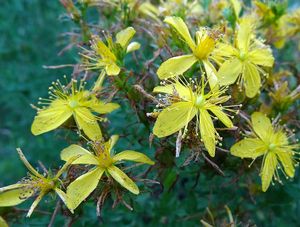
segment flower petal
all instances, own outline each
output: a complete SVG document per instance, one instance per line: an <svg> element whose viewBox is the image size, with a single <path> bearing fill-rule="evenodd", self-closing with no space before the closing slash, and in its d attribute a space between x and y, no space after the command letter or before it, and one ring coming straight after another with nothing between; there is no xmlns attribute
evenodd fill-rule
<svg viewBox="0 0 300 227"><path fill-rule="evenodd" d="M116 43L118 43L124 48L126 48L128 45L130 41L135 34L136 32L134 28L133 27L129 27L127 28L123 30L122 30L116 34Z"/></svg>
<svg viewBox="0 0 300 227"><path fill-rule="evenodd" d="M110 175L122 186L131 192L135 194L139 194L139 190L136 184L122 171L118 168L115 166L113 165L109 167L108 166L107 170Z"/></svg>
<svg viewBox="0 0 300 227"><path fill-rule="evenodd" d="M26 217L30 217L32 213L42 199L47 193L42 191L40 193L34 201L31 206L26 216Z"/></svg>
<svg viewBox="0 0 300 227"><path fill-rule="evenodd" d="M268 152L266 155L261 172L262 190L264 192L267 190L272 180L276 167L278 162L275 153L271 152Z"/></svg>
<svg viewBox="0 0 300 227"><path fill-rule="evenodd" d="M158 93L173 94L171 95L178 94L181 99L186 100L191 100L192 95L192 91L187 87L182 84L178 81L177 81L174 83L163 86L158 86L154 88L153 92Z"/></svg>
<svg viewBox="0 0 300 227"><path fill-rule="evenodd" d="M232 59L226 60L221 66L219 69L219 71L217 73L218 80L221 86L225 85L229 85L234 83L242 72L243 65L239 59L238 58L234 58Z"/></svg>
<svg viewBox="0 0 300 227"><path fill-rule="evenodd" d="M282 165L287 176L293 178L295 174L295 169L293 160L293 156L292 152L286 151L282 149L277 149L276 151L276 155L277 155Z"/></svg>
<svg viewBox="0 0 300 227"><path fill-rule="evenodd" d="M246 138L234 144L230 149L231 154L238 157L243 158L250 158L254 159L262 155L266 152L267 152L267 148L264 142L261 140L257 138Z"/></svg>
<svg viewBox="0 0 300 227"><path fill-rule="evenodd" d="M72 210L76 209L80 204L83 200L84 200L94 191L97 186L99 181L101 178L104 171L104 169L102 168L95 168L87 173L82 175L79 177L68 186L67 191L67 196L68 202L67 200L68 207Z"/></svg>
<svg viewBox="0 0 300 227"><path fill-rule="evenodd" d="M20 148L18 148L16 149L18 153L21 160L28 170L34 175L39 178L44 178L28 161Z"/></svg>
<svg viewBox="0 0 300 227"><path fill-rule="evenodd" d="M119 74L121 69L120 68L117 64L113 63L109 64L107 64L105 68L105 70L108 76L115 76Z"/></svg>
<svg viewBox="0 0 300 227"><path fill-rule="evenodd" d="M69 205L68 202L68 198L67 194L60 189L56 187L54 190L55 190L55 191L63 202L68 208L71 212L72 214L73 212L73 210L67 206Z"/></svg>
<svg viewBox="0 0 300 227"><path fill-rule="evenodd" d="M98 36L94 36L93 39L94 45L92 47L97 53L98 54L104 59L108 59L112 61L116 61L116 57L112 52L103 42Z"/></svg>
<svg viewBox="0 0 300 227"><path fill-rule="evenodd" d="M65 106L65 103L58 100L54 100L48 108L39 110L36 117L35 117L31 127L31 132L35 135L39 135L57 128L64 123L67 119L71 117L72 113L70 109Z"/></svg>
<svg viewBox="0 0 300 227"><path fill-rule="evenodd" d="M92 140L95 141L95 140L99 140L102 136L101 130L95 117L88 109L84 107L80 107L75 109L75 120L79 129L84 131L83 132Z"/></svg>
<svg viewBox="0 0 300 227"><path fill-rule="evenodd" d="M250 63L246 63L244 66L243 79L244 77L244 84L246 92L246 96L250 98L253 98L259 91L261 84L261 79L258 71L255 65L254 65Z"/></svg>
<svg viewBox="0 0 300 227"><path fill-rule="evenodd" d="M187 26L185 23L180 17L169 16L165 18L164 22L165 22L172 26L181 36L187 44L188 44L192 51L196 48L195 43L193 39L192 39Z"/></svg>
<svg viewBox="0 0 300 227"><path fill-rule="evenodd" d="M168 107L163 110L159 115L154 126L153 131L154 135L155 135L160 138L168 136L178 131L182 128L188 124L195 115L197 111L198 110L192 106L194 105L190 102L177 102L179 103L175 103Z"/></svg>
<svg viewBox="0 0 300 227"><path fill-rule="evenodd" d="M140 49L141 45L140 43L136 42L131 42L128 46L126 50L126 53L129 53L137 50Z"/></svg>
<svg viewBox="0 0 300 227"><path fill-rule="evenodd" d="M116 162L124 160L132 161L136 162L145 163L151 165L155 164L154 163L152 160L142 153L130 150L126 150L117 154L113 157L113 161Z"/></svg>
<svg viewBox="0 0 300 227"><path fill-rule="evenodd" d="M242 19L241 20L237 35L237 44L238 48L244 52L248 52L250 44L251 34L252 36L253 26L252 19L246 17Z"/></svg>
<svg viewBox="0 0 300 227"><path fill-rule="evenodd" d="M266 141L268 137L272 134L273 130L273 128L270 119L263 114L259 112L254 112L251 116L251 120L254 131L263 141Z"/></svg>
<svg viewBox="0 0 300 227"><path fill-rule="evenodd" d="M212 158L213 157L215 156L215 129L211 118L209 114L206 109L201 109L200 112L200 129L201 139L203 140L205 147Z"/></svg>
<svg viewBox="0 0 300 227"><path fill-rule="evenodd" d="M209 85L211 90L218 90L219 88L218 83L217 72L214 66L207 60L204 60L202 61L206 72L207 78L208 82L209 80Z"/></svg>
<svg viewBox="0 0 300 227"><path fill-rule="evenodd" d="M181 75L189 69L197 60L197 58L193 55L182 55L184 56L179 56L171 58L161 64L157 71L157 74L160 79L165 79L175 77Z"/></svg>
<svg viewBox="0 0 300 227"><path fill-rule="evenodd" d="M34 194L34 192L33 190L25 189L23 185L22 185L10 190L3 190L0 194L0 207L14 206L19 204L23 202L28 199L28 198ZM10 185L9 187L13 188L14 185ZM19 185L18 183L17 185ZM1 189L3 189L2 187Z"/></svg>
<svg viewBox="0 0 300 227"><path fill-rule="evenodd" d="M109 113L119 108L120 106L119 104L115 103L106 103L98 101L97 102L90 106L93 110L94 111L100 114L104 114Z"/></svg>
<svg viewBox="0 0 300 227"><path fill-rule="evenodd" d="M256 49L250 52L249 53L249 61L253 63L254 64L268 67L272 67L274 63L274 58L272 54L272 52L270 48L262 48L260 49Z"/></svg>
<svg viewBox="0 0 300 227"><path fill-rule="evenodd" d="M72 164L85 164L98 165L99 163L93 154L91 153L87 150L75 144L74 144L62 150L60 156L62 160L67 161L68 161L74 157L80 155L80 157L73 161Z"/></svg>
<svg viewBox="0 0 300 227"><path fill-rule="evenodd" d="M112 149L117 142L119 138L119 136L117 135L112 135L109 140L109 141L106 142L105 145L107 151L111 152L112 150Z"/></svg>
<svg viewBox="0 0 300 227"><path fill-rule="evenodd" d="M226 127L231 128L233 127L233 124L230 118L223 112L221 107L215 105L213 106L208 108L208 110L209 110L223 123Z"/></svg>

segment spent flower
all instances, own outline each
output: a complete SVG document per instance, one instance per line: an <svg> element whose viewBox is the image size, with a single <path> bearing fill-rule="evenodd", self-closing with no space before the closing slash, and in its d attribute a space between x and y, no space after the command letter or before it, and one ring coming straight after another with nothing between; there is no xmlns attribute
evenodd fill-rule
<svg viewBox="0 0 300 227"><path fill-rule="evenodd" d="M130 150L126 150L114 155L113 148L119 137L115 135L110 138L110 140L104 143L97 141L93 143L93 153L75 144L68 147L61 152L61 159L67 161L67 162L75 156L82 155L71 164L82 164L95 166L91 170L79 177L68 186L67 193L69 199L68 206L72 209L74 209L95 190L104 172L107 176L111 176L115 180L123 187L135 194L139 194L139 190L136 184L120 169L116 165L125 160L148 164L152 165L155 163L142 153Z"/></svg>

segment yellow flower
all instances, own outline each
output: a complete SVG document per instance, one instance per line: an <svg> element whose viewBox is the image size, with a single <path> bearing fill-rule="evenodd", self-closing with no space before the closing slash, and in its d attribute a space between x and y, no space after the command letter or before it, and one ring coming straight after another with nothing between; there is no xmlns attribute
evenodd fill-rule
<svg viewBox="0 0 300 227"><path fill-rule="evenodd" d="M187 44L190 48L192 52L191 54L174 57L169 59L161 64L157 71L157 75L158 75L160 79L166 79L175 77L181 75L194 65L199 60L204 66L211 89L212 89L218 86L218 83L216 75L216 70L211 61L215 61L214 57L213 52L216 46L219 35L217 31L208 30L207 28L202 28L196 32L196 43L192 38L189 32L188 28L184 22L180 17L167 17L164 21L174 28L180 36Z"/></svg>
<svg viewBox="0 0 300 227"><path fill-rule="evenodd" d="M229 85L234 83L238 79L238 84L245 87L246 96L250 98L254 97L259 91L261 84L260 73L266 74L262 67L272 67L274 62L271 49L255 38L253 32L253 24L252 19L248 18L242 18L239 27L236 39L236 47L226 44L220 44L218 51L221 56L227 58L220 68L217 74L220 85Z"/></svg>
<svg viewBox="0 0 300 227"><path fill-rule="evenodd" d="M125 188L134 194L138 194L139 190L136 184L121 170L115 165L119 163L123 160L126 160L154 165L154 162L150 160L147 156L141 153L134 151L130 150L126 150L114 155L112 149L118 138L116 135L111 137L111 139L103 144L98 142L93 143L93 147L94 153L91 152L77 145L72 145L65 149L61 153L61 159L67 161L75 156L82 155L71 164L86 164L95 166L90 171L84 174L78 178L68 186L67 190L67 194L69 199L68 205L71 209L75 209L78 205L92 193L97 186L104 172L109 176L110 176Z"/></svg>
<svg viewBox="0 0 300 227"><path fill-rule="evenodd" d="M112 76L118 75L124 58L126 54L136 50L140 48L140 44L136 42L130 42L136 32L133 27L129 27L123 30L122 30L116 34L116 40L114 44L110 36L107 39L108 45L104 44L104 42L97 36L93 36L91 43L91 50L89 51L84 49L87 53L81 53L85 60L87 60L83 64L87 70L96 69L104 69L107 75Z"/></svg>
<svg viewBox="0 0 300 227"><path fill-rule="evenodd" d="M288 179L288 177L292 178L294 177L296 161L294 156L296 152L295 153L295 149L299 147L299 145L293 144L289 144L288 137L281 128L278 127L274 128L271 123L270 119L265 116L259 112L252 113L251 120L254 133L252 137L246 138L238 142L232 146L230 150L232 155L243 158L250 158L255 159L260 156L263 156L262 166L260 172L261 179L262 183L262 190L265 192L268 188L273 178L278 181L281 182L278 172L280 169Z"/></svg>
<svg viewBox="0 0 300 227"><path fill-rule="evenodd" d="M68 162L57 172L55 176L52 176L50 173L42 175L32 167L25 157L20 148L17 149L17 150L21 160L30 172L27 177L26 177L19 182L5 187L0 188L0 207L13 206L17 205L23 202L29 198L37 195L36 199L31 206L27 214L27 217L30 217L32 213L38 204L45 195L51 192L55 192L61 199L66 205L67 196L60 188L61 184L61 180L59 178L62 174L67 168L78 156L68 160Z"/></svg>
<svg viewBox="0 0 300 227"><path fill-rule="evenodd" d="M223 112L224 110L233 111L230 106L222 106L221 104L227 101L231 96L221 96L226 91L225 87L219 90L211 90L207 93L204 91L205 87L204 80L202 80L202 84L197 84L192 80L189 82L175 80L171 84L155 87L154 91L167 94L161 98L159 107L165 107L159 114L153 129L153 133L159 138L168 136L184 128L183 136L186 134L188 123L196 116L196 127L195 134L199 132L206 148L211 156L215 157L215 150L216 138L221 139L214 127L211 113L228 128L232 128L233 124L229 117Z"/></svg>
<svg viewBox="0 0 300 227"><path fill-rule="evenodd" d="M38 110L37 115L32 123L31 130L34 135L38 135L55 129L60 126L70 118L73 117L77 125L78 129L83 131L87 137L93 140L101 139L102 135L100 128L97 121L106 119L96 116L93 112L100 114L109 113L118 108L119 108L119 105L114 103L104 103L97 98L95 93L84 89L85 82L81 80L78 89L77 80L72 80L70 88L63 85L58 80L50 89L50 99L44 99L40 98L41 102L38 103L48 106Z"/></svg>

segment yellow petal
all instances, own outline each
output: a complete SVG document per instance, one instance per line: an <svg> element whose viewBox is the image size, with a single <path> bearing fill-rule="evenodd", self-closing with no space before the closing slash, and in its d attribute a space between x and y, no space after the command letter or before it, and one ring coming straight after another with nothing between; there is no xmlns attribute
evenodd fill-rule
<svg viewBox="0 0 300 227"><path fill-rule="evenodd" d="M215 156L215 129L211 118L209 114L206 109L201 109L200 112L200 129L201 139L203 140L205 147L212 158L213 157Z"/></svg>
<svg viewBox="0 0 300 227"><path fill-rule="evenodd" d="M117 154L113 157L113 161L116 162L124 160L132 161L136 162L145 163L151 165L155 164L154 163L152 160L145 155L139 152L134 151L130 150L126 150Z"/></svg>
<svg viewBox="0 0 300 227"><path fill-rule="evenodd" d="M153 92L158 93L162 93L174 95L174 94L178 94L181 99L185 100L189 100L193 99L191 98L193 94L191 90L187 87L183 85L178 81L177 81L174 83L163 86L158 86L154 88Z"/></svg>
<svg viewBox="0 0 300 227"><path fill-rule="evenodd" d="M39 135L57 128L64 123L67 119L71 117L72 113L72 112L68 107L67 108L63 102L56 100L52 102L52 103L48 108L44 109L38 111L37 115L34 120L31 127L31 132L35 135Z"/></svg>
<svg viewBox="0 0 300 227"><path fill-rule="evenodd" d="M94 191L97 186L99 181L101 178L104 171L104 169L100 168L95 168L95 169L88 172L88 173L84 174L79 177L68 186L67 191L67 196L68 202L67 200L68 207L72 210L76 209L80 203L84 200Z"/></svg>
<svg viewBox="0 0 300 227"><path fill-rule="evenodd" d="M46 192L41 191L40 193L34 201L31 206L26 216L26 217L30 217L32 213L37 206L44 196L45 196Z"/></svg>
<svg viewBox="0 0 300 227"><path fill-rule="evenodd" d="M246 63L244 66L243 76L244 80L244 84L246 92L246 96L250 98L252 98L258 93L261 86L261 79L259 73L257 69L254 65L250 63Z"/></svg>
<svg viewBox="0 0 300 227"><path fill-rule="evenodd" d="M116 43L118 43L124 48L126 48L128 45L130 41L135 34L136 32L134 28L133 27L129 27L127 28L123 30L122 30L116 34Z"/></svg>
<svg viewBox="0 0 300 227"><path fill-rule="evenodd" d="M238 157L243 158L250 158L254 159L262 155L266 152L267 152L267 148L264 142L259 139L255 138L246 138L234 144L230 149L231 154Z"/></svg>
<svg viewBox="0 0 300 227"><path fill-rule="evenodd" d="M119 104L113 103L105 103L98 101L95 104L91 105L91 108L94 109L92 110L100 114L104 114L109 113L119 108L120 107Z"/></svg>
<svg viewBox="0 0 300 227"><path fill-rule="evenodd" d="M106 70L107 75L111 76L115 76L119 74L121 69L120 68L117 64L113 63L109 64L107 64L105 68L105 72Z"/></svg>
<svg viewBox="0 0 300 227"><path fill-rule="evenodd" d="M18 153L21 160L28 170L34 175L39 178L44 178L41 174L37 172L37 170L33 167L32 166L28 161L20 148L18 148L16 149Z"/></svg>
<svg viewBox="0 0 300 227"><path fill-rule="evenodd" d="M187 26L183 20L179 17L177 17L169 16L165 18L164 22L165 22L172 26L184 40L189 46L190 47L193 52L196 46L194 40L192 39Z"/></svg>
<svg viewBox="0 0 300 227"><path fill-rule="evenodd" d="M105 69L104 71L103 69L97 79L97 81L96 81L92 90L92 92L96 92L95 93L102 90L102 86L105 78L106 73Z"/></svg>
<svg viewBox="0 0 300 227"><path fill-rule="evenodd" d="M190 68L191 68L193 64L197 61L197 58L193 55L182 55L184 56L179 56L171 58L161 64L157 71L157 74L160 79L165 79L178 76L183 74L185 72Z"/></svg>
<svg viewBox="0 0 300 227"><path fill-rule="evenodd" d="M117 135L112 135L110 139L105 143L106 151L107 149L110 153L112 150L112 149L117 142L119 138L119 136Z"/></svg>
<svg viewBox="0 0 300 227"><path fill-rule="evenodd" d="M85 164L98 165L99 163L93 154L88 151L80 146L73 144L61 151L61 152L60 156L62 160L67 161L68 161L74 157L80 155L80 157L73 161L72 164Z"/></svg>
<svg viewBox="0 0 300 227"><path fill-rule="evenodd" d="M269 152L266 156L264 161L262 170L261 171L262 190L264 192L267 190L271 182L278 162L276 156L273 152Z"/></svg>
<svg viewBox="0 0 300 227"><path fill-rule="evenodd" d="M278 149L280 150L276 150L276 154L278 157L281 163L284 168L284 170L287 176L293 178L295 173L295 169L294 165L292 152L289 152L282 149Z"/></svg>
<svg viewBox="0 0 300 227"><path fill-rule="evenodd" d="M111 165L113 166L108 167L107 171L119 184L131 192L135 194L139 194L139 190L137 186L125 173L115 166Z"/></svg>
<svg viewBox="0 0 300 227"><path fill-rule="evenodd" d="M226 60L221 66L219 69L219 71L217 73L218 80L220 85L222 86L224 85L228 85L232 84L236 81L238 77L242 72L243 65L238 58L234 58L232 59Z"/></svg>
<svg viewBox="0 0 300 227"><path fill-rule="evenodd" d="M128 46L126 52L127 53L129 53L137 50L140 49L141 45L140 43L136 42L131 42Z"/></svg>
<svg viewBox="0 0 300 227"><path fill-rule="evenodd" d="M237 45L240 50L244 52L248 52L250 46L250 42L251 36L253 32L253 24L251 19L249 18L243 18L240 23L237 35Z"/></svg>
<svg viewBox="0 0 300 227"><path fill-rule="evenodd" d="M66 206L68 207L69 203L68 205L68 199L66 193L64 192L60 189L58 188L56 188L54 189L57 194ZM67 208L71 211L72 214L73 212L74 211L70 208Z"/></svg>
<svg viewBox="0 0 300 227"><path fill-rule="evenodd" d="M226 127L231 128L233 127L233 124L230 118L223 112L221 107L217 106L214 105L214 106L208 108L208 110L210 110Z"/></svg>
<svg viewBox="0 0 300 227"><path fill-rule="evenodd" d="M241 4L239 0L230 0L231 3L233 7L235 15L238 20L239 16L241 9Z"/></svg>
<svg viewBox="0 0 300 227"><path fill-rule="evenodd" d="M216 70L212 64L208 61L206 60L204 60L202 61L206 72L207 80L209 81L209 85L211 90L218 90L219 88L218 83L218 79L216 74L217 74Z"/></svg>
<svg viewBox="0 0 300 227"><path fill-rule="evenodd" d="M14 206L19 204L23 202L31 196L32 196L34 192L33 190L26 189L25 190L23 185L16 188L10 190L6 190L0 193L0 207Z"/></svg>
<svg viewBox="0 0 300 227"><path fill-rule="evenodd" d="M93 141L101 139L102 135L100 128L95 117L94 116L87 108L82 107L80 108L76 108L75 111L75 120L79 129L84 131L83 132Z"/></svg>
<svg viewBox="0 0 300 227"><path fill-rule="evenodd" d="M153 131L154 135L155 135L160 138L168 136L178 131L189 123L189 122L195 115L197 111L197 109L193 107L193 104L189 102L177 102L179 103L175 103L168 107L163 110L159 115L154 126Z"/></svg>
<svg viewBox="0 0 300 227"><path fill-rule="evenodd" d="M0 226L3 227L9 227L9 226L5 220L0 216Z"/></svg>
<svg viewBox="0 0 300 227"><path fill-rule="evenodd" d="M272 67L274 63L274 58L272 54L272 52L270 48L262 48L260 49L256 49L250 52L249 53L248 57L250 62L251 62L254 64L268 67Z"/></svg>
<svg viewBox="0 0 300 227"><path fill-rule="evenodd" d="M93 38L95 45L93 48L97 50L95 51L104 59L108 59L112 61L116 61L116 57L115 56L111 51L102 41L99 37L95 36Z"/></svg>
<svg viewBox="0 0 300 227"><path fill-rule="evenodd" d="M251 120L254 131L263 141L266 141L268 137L272 134L273 130L273 128L270 119L263 114L259 112L254 112L251 116Z"/></svg>

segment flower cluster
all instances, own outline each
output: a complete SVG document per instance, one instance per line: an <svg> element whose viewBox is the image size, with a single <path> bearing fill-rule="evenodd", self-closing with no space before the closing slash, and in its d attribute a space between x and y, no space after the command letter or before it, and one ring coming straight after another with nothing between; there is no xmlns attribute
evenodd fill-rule
<svg viewBox="0 0 300 227"><path fill-rule="evenodd" d="M201 157L214 168L223 173L214 161L226 153L226 159L231 159L235 169L247 175L243 162L251 168L253 162L240 160L235 157L257 160L261 157L261 191L266 192L273 180L281 182L281 173L288 179L294 177L298 163L299 145L292 127L299 127L299 103L300 91L299 78L281 62L280 51L288 41L299 41L299 8L290 14L279 11L281 5L271 6L259 1L254 1L250 9L237 0L208 1L208 6L197 1L137 1L63 0L62 2L73 21L80 25L80 33L72 38L80 51L72 79L64 85L58 80L49 87L49 99L40 98L39 106L31 127L32 134L36 136L63 127L66 138L72 137L72 144L60 152L60 159L66 162L55 175L49 170L42 174L29 164L19 148L18 151L21 159L30 172L28 176L17 183L0 189L0 206L14 206L32 197L36 198L28 213L29 217L42 198L49 193L56 193L70 211L74 213L76 208L88 201L97 200L97 214L100 215L101 205L108 194L115 194L115 203L122 201L125 206L130 207L121 196L124 188L136 195L141 192L136 182L143 181L149 172L154 173L152 182L161 181L160 177L164 163L159 154L172 150L172 163L175 164L180 151L187 157L185 164ZM126 149L116 154L113 148L119 137L111 132L120 129L114 124L120 119L112 114L122 112L122 126L127 133L118 133L133 144L133 140L139 141L139 145L147 143L156 150L154 163L146 154ZM125 116L135 117L149 131L130 136L130 125ZM102 14L98 24L85 21L84 12L91 7L96 7ZM135 174L127 170L142 164L152 165L145 173ZM127 166L127 161L137 162L132 166ZM226 169L227 162L223 161L222 168ZM115 117L110 122L106 115ZM230 16L224 14L225 9L230 12ZM124 147L127 143L120 143Z"/></svg>

